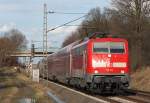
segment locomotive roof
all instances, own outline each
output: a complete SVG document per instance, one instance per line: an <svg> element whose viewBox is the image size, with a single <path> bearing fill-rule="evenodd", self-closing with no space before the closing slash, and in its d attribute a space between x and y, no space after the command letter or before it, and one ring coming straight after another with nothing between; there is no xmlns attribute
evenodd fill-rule
<svg viewBox="0 0 150 103"><path fill-rule="evenodd" d="M127 41L127 40L123 38L119 38L113 37L103 34L102 35L101 33L102 37L97 36L99 37L96 36L100 33L98 32L97 32L92 35L92 36L84 38L85 39L79 40L68 45L62 48L58 51L49 55L49 56L54 55L61 54L69 52L72 48L73 46L73 48L81 45L85 44L90 41Z"/></svg>
<svg viewBox="0 0 150 103"><path fill-rule="evenodd" d="M128 41L126 39L122 38L115 38L109 37L107 38L99 38L91 39L89 40L100 41Z"/></svg>

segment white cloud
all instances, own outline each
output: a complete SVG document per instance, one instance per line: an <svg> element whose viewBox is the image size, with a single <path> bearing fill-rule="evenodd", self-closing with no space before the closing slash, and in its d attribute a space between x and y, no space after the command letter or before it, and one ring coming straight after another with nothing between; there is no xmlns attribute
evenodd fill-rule
<svg viewBox="0 0 150 103"><path fill-rule="evenodd" d="M13 23L5 24L0 25L0 32L7 32L12 29L16 29L16 24L12 22Z"/></svg>

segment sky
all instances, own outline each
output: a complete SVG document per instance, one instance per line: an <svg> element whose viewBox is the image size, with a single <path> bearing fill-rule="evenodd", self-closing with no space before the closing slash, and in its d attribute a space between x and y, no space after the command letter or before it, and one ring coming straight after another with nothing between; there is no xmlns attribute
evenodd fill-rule
<svg viewBox="0 0 150 103"><path fill-rule="evenodd" d="M102 9L105 7L109 7L110 5L110 0L0 0L0 35L12 29L17 29L23 33L26 37L29 43L28 42L28 47L30 46L31 42L31 41L42 41L43 37L42 35L43 31L43 4L46 3L47 5L48 11L60 12L73 13L86 13L91 9L96 7L100 7ZM55 30L48 33L48 47L60 47L65 38L73 31L78 27L73 26L69 26L67 27L63 27ZM60 25L84 15L85 14L48 14L48 29L50 29ZM69 25L79 25L83 19L80 20L72 23ZM38 47L42 47L41 42L38 43L36 42L35 46Z"/></svg>

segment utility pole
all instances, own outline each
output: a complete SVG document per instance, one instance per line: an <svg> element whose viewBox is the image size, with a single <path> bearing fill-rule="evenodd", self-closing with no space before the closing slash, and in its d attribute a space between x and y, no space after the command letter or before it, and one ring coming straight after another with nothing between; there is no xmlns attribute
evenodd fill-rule
<svg viewBox="0 0 150 103"><path fill-rule="evenodd" d="M49 33L47 32L48 17L47 17L48 12L47 12L47 5L46 4L44 4L44 17L43 18L44 21L43 21L43 58L45 58L45 60L44 60L44 70L42 70L43 71L43 78L45 78L45 73L47 73L46 77L47 77L47 80L48 80L48 66L47 65L48 65L47 56L49 55L47 53L48 53L48 45L47 45L47 42L48 40L47 40L47 33ZM48 82L48 81L47 82ZM48 84L48 83L47 83Z"/></svg>
<svg viewBox="0 0 150 103"><path fill-rule="evenodd" d="M86 17L87 14L76 19L75 19L63 24L49 30L48 29L47 27L48 23L48 16L46 15L53 13L68 14L86 14L84 13L70 13L56 12L51 12L49 11L48 13L47 6L48 5L44 4L44 9L43 24L43 58L45 58L44 61L45 61L44 64L45 68L44 69L46 70L42 70L43 72L43 79L45 77L44 74L45 76L44 72L46 72L47 74L47 78L48 80L48 63L47 59L48 53L48 48L47 41L48 43L47 38L47 33L61 27L76 21L84 17Z"/></svg>
<svg viewBox="0 0 150 103"><path fill-rule="evenodd" d="M44 19L43 24L43 58L45 54L46 56L47 58L47 21L48 23L47 18L48 20L47 15L47 6L48 5L44 4L44 14L43 21Z"/></svg>

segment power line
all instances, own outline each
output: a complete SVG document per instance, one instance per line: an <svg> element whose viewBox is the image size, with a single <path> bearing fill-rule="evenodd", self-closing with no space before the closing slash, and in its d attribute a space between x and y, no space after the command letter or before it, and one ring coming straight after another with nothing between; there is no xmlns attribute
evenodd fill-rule
<svg viewBox="0 0 150 103"><path fill-rule="evenodd" d="M86 25L63 25L66 26L79 26L84 28L88 28L95 29L98 27L94 27Z"/></svg>
<svg viewBox="0 0 150 103"><path fill-rule="evenodd" d="M73 13L63 12L59 12L49 11L46 13L50 13L63 14L88 14L86 13Z"/></svg>
<svg viewBox="0 0 150 103"><path fill-rule="evenodd" d="M34 42L44 42L42 41L31 41ZM49 41L48 41L46 42L51 42Z"/></svg>
<svg viewBox="0 0 150 103"><path fill-rule="evenodd" d="M82 18L86 17L88 14L85 15L80 17L76 19L75 19L63 24L53 28L49 30L47 30L47 32L55 30L66 25L79 20Z"/></svg>

